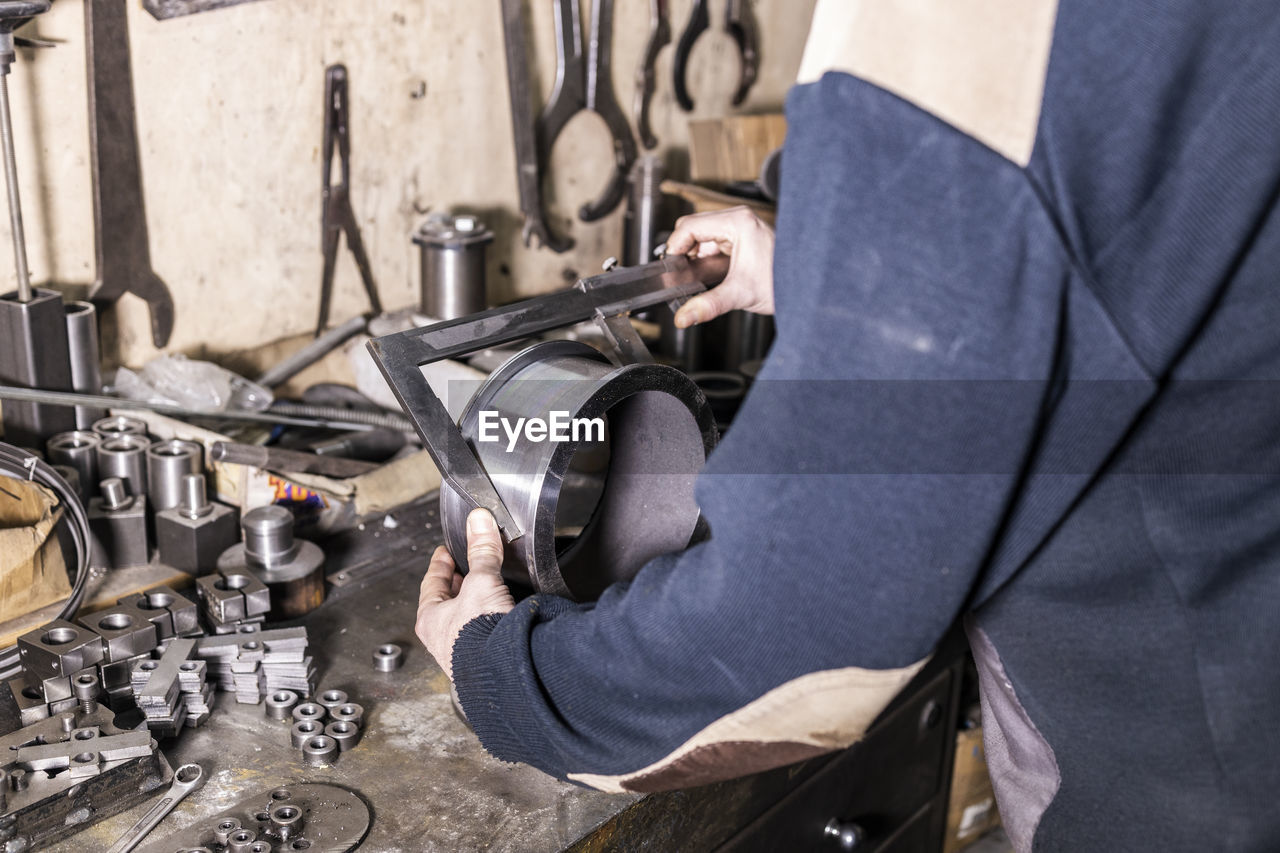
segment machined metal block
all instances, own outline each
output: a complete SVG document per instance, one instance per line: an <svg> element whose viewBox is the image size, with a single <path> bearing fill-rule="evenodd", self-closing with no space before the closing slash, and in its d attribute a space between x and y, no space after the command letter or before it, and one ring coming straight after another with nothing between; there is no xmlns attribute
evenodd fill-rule
<svg viewBox="0 0 1280 853"><path fill-rule="evenodd" d="M131 497L119 495L107 485L121 481L108 478L101 483L104 496L92 498L89 502L87 513L91 530L102 549L96 556L99 562L105 561L113 569L148 565L150 561L150 545L146 517L146 499L142 496Z"/></svg>
<svg viewBox="0 0 1280 853"><path fill-rule="evenodd" d="M49 714L48 704L44 699L39 688L30 684L25 674L5 682L5 688L9 690L18 708L21 725L25 727L48 718Z"/></svg>
<svg viewBox="0 0 1280 853"><path fill-rule="evenodd" d="M102 638L104 649L104 660L108 662L122 661L150 652L158 643L158 633L155 625L135 608L129 605L117 605L111 608L82 617L78 622L97 632Z"/></svg>
<svg viewBox="0 0 1280 853"><path fill-rule="evenodd" d="M34 298L21 302L16 292L0 295L0 383L25 387L70 391L73 387L70 360L68 354L66 313L62 295L54 290L34 289ZM4 406L3 419L6 442L19 446L42 447L49 437L75 428L75 414L72 408L27 402L7 401Z"/></svg>
<svg viewBox="0 0 1280 853"><path fill-rule="evenodd" d="M104 687L109 693L122 688L131 689L130 674L135 663L148 659L149 654L140 654L133 657L100 665L100 678Z"/></svg>
<svg viewBox="0 0 1280 853"><path fill-rule="evenodd" d="M46 703L55 702L67 699L72 696L71 680L68 674L41 679L40 690Z"/></svg>
<svg viewBox="0 0 1280 853"><path fill-rule="evenodd" d="M214 574L198 578L196 584L199 597L203 600L205 611L214 622L225 623L245 618L245 599L240 590L229 586L221 575Z"/></svg>
<svg viewBox="0 0 1280 853"><path fill-rule="evenodd" d="M56 620L18 637L17 643L21 662L26 673L41 679L69 675L103 661L104 651L101 637L91 629L62 620Z"/></svg>
<svg viewBox="0 0 1280 853"><path fill-rule="evenodd" d="M214 571L219 556L239 540L239 515L233 507L208 502L203 509L204 514L194 515L181 505L158 513L155 520L157 545L160 561L176 569L195 575L203 575Z"/></svg>

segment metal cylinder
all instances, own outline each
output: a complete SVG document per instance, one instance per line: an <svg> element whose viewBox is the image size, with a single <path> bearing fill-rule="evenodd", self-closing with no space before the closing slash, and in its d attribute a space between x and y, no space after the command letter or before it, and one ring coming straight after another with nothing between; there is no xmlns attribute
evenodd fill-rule
<svg viewBox="0 0 1280 853"><path fill-rule="evenodd" d="M340 752L345 752L357 744L361 735L361 731L358 725L347 721L335 721L325 726L325 734L333 739L338 743Z"/></svg>
<svg viewBox="0 0 1280 853"><path fill-rule="evenodd" d="M70 362L67 353L67 324L61 293L46 289L37 289L25 301L13 292L0 296L0 384L36 389L70 391L72 387ZM39 448L53 435L75 429L75 413L72 408L40 402L7 400L4 405L3 417L5 441L16 446Z"/></svg>
<svg viewBox="0 0 1280 853"><path fill-rule="evenodd" d="M87 502L94 492L95 485L99 480L97 457L97 449L102 440L96 433L84 430L76 430L55 435L46 444L46 456L52 464L68 466L75 469L78 473L80 486L78 492L83 502Z"/></svg>
<svg viewBox="0 0 1280 853"><path fill-rule="evenodd" d="M348 702L329 710L329 716L332 721L337 721L350 723L361 727L363 723L364 708L360 704Z"/></svg>
<svg viewBox="0 0 1280 853"><path fill-rule="evenodd" d="M179 505L183 514L190 518L195 519L209 514L213 509L207 495L206 484L204 474L184 474L181 483L181 500Z"/></svg>
<svg viewBox="0 0 1280 853"><path fill-rule="evenodd" d="M147 426L145 422L139 419L122 415L112 415L93 423L92 430L105 440L122 435L139 435L145 437L147 433Z"/></svg>
<svg viewBox="0 0 1280 853"><path fill-rule="evenodd" d="M297 552L293 531L294 517L288 509L277 504L258 508L246 513L242 520L245 553L253 565L265 568L273 568L289 561Z"/></svg>
<svg viewBox="0 0 1280 853"><path fill-rule="evenodd" d="M624 222L624 248L622 262L623 266L634 266L649 263L658 244L657 233L660 224L660 212L662 197L660 186L664 177L664 169L661 161L656 155L648 154L636 159L629 176L629 193Z"/></svg>
<svg viewBox="0 0 1280 853"><path fill-rule="evenodd" d="M348 694L340 690L328 690L321 693L317 701L331 713L335 709L348 703Z"/></svg>
<svg viewBox="0 0 1280 853"><path fill-rule="evenodd" d="M299 701L298 694L290 690L278 690L267 696L264 702L265 714L268 718L282 721L292 719L292 711Z"/></svg>
<svg viewBox="0 0 1280 853"><path fill-rule="evenodd" d="M199 474L203 471L203 447L195 442L174 439L154 443L147 449L148 499L154 511L159 512L181 505L183 500L183 480L185 476Z"/></svg>
<svg viewBox="0 0 1280 853"><path fill-rule="evenodd" d="M466 407L459 426L524 535L507 546L503 572L508 579L536 590L582 600L597 597L611 582L630 579L651 558L687 547L700 518L693 492L694 482L717 438L713 414L704 396L688 378L673 368L652 364L611 365L598 351L580 342L554 341L534 345L513 357L490 376ZM465 565L468 500L447 483L441 486L441 520L447 545L456 562ZM576 538L563 547L557 541L558 528L574 526L561 522L562 484L584 478L589 495ZM508 450L508 441L492 438L497 425L540 420L548 427L557 412L572 422L563 442L543 432L540 440L525 427ZM572 477L591 456L606 457L603 471L587 477ZM480 440L480 412L486 412L491 438ZM603 437L593 424L600 419L608 424Z"/></svg>
<svg viewBox="0 0 1280 853"><path fill-rule="evenodd" d="M301 748L304 742L311 737L323 734L324 725L321 721L311 719L294 721L290 731L291 742L294 748Z"/></svg>
<svg viewBox="0 0 1280 853"><path fill-rule="evenodd" d="M388 643L377 646L373 653L373 665L376 670L383 672L391 672L395 670L401 665L403 658L403 650L399 645Z"/></svg>
<svg viewBox="0 0 1280 853"><path fill-rule="evenodd" d="M96 308L92 303L84 301L73 301L65 304L67 332L72 388L77 393L99 394L102 390L101 369L101 356L97 322ZM89 429L107 413L103 409L88 407L75 407L76 428Z"/></svg>
<svg viewBox="0 0 1280 853"><path fill-rule="evenodd" d="M332 738L326 735L318 735L309 738L303 743L302 748L303 762L309 766L320 767L327 766L335 763L338 759L339 749L338 743Z"/></svg>
<svg viewBox="0 0 1280 853"><path fill-rule="evenodd" d="M327 709L317 703L308 701L295 705L291 711L291 715L295 722L300 722L309 721L323 724L327 720L328 713Z"/></svg>
<svg viewBox="0 0 1280 853"><path fill-rule="evenodd" d="M412 237L420 249L421 273L421 294L420 309L423 314L441 320L453 319L485 310L487 304L485 255L487 245L494 240L493 232L473 216L440 214L430 217Z"/></svg>
<svg viewBox="0 0 1280 853"><path fill-rule="evenodd" d="M302 809L290 803L272 806L269 816L272 833L282 841L287 842L302 832L304 824Z"/></svg>
<svg viewBox="0 0 1280 853"><path fill-rule="evenodd" d="M147 451L151 444L150 440L142 436L134 434L121 434L100 443L97 449L98 475L104 479L114 477L122 479L130 496L146 496L148 486L147 463Z"/></svg>
<svg viewBox="0 0 1280 853"><path fill-rule="evenodd" d="M112 477L101 481L100 486L102 497L103 506L109 509L118 509L126 506L130 503L130 499L127 487L123 480L117 477Z"/></svg>
<svg viewBox="0 0 1280 853"><path fill-rule="evenodd" d="M249 511L241 520L244 541L229 548L220 555L217 562L217 570L224 575L237 572L250 572L270 589L272 617L284 619L295 618L306 614L323 603L325 594L324 553L315 543L293 538L293 515L284 507L272 505Z"/></svg>

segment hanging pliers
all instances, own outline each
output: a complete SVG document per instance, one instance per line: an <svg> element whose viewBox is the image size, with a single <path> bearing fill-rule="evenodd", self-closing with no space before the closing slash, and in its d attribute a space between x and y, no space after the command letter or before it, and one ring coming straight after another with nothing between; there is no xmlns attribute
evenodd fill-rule
<svg viewBox="0 0 1280 853"><path fill-rule="evenodd" d="M727 0L725 16L725 30L736 42L741 59L739 82L732 100L734 107L743 102L758 76L759 62L758 33L748 0ZM694 102L689 93L687 82L688 61L694 44L704 31L709 30L710 20L707 0L694 0L688 22L678 41L673 65L674 89L677 101L683 110L688 112L693 110Z"/></svg>
<svg viewBox="0 0 1280 853"><path fill-rule="evenodd" d="M326 70L325 115L323 138L322 213L322 239L323 267L319 314L316 331L317 337L323 332L328 323L339 237L345 232L347 244L356 262L373 314L381 314L382 308L350 199L350 142L347 68L337 63ZM332 167L335 149L339 155L340 179L335 185L332 180Z"/></svg>

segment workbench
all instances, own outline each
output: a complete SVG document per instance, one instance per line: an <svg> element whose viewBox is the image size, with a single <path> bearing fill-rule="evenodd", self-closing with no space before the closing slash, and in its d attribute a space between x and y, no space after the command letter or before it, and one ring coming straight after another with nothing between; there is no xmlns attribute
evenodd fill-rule
<svg viewBox="0 0 1280 853"><path fill-rule="evenodd" d="M290 745L288 725L265 717L263 705L236 704L231 693L218 693L214 713L205 724L161 745L171 765L200 762L208 779L148 837L151 842L217 814L247 795L289 783L324 782L352 789L370 805L373 822L361 850L383 853L486 850L495 851L674 849L840 848L822 835L829 818L856 815L884 842L858 849L921 851L920 839L938 837L945 818L960 680L957 655L940 653L877 723L867 740L845 752L751 777L688 791L646 796L606 794L559 782L528 766L505 764L486 753L452 706L448 680L412 634L419 584L432 548L441 541L432 500L329 543L334 585L322 607L297 624L306 624L319 675L316 690L338 688L365 707L364 738L331 768L308 768ZM94 825L48 849L62 853L105 850L149 809L155 799ZM404 666L388 674L373 669L373 648L389 641L405 648Z"/></svg>

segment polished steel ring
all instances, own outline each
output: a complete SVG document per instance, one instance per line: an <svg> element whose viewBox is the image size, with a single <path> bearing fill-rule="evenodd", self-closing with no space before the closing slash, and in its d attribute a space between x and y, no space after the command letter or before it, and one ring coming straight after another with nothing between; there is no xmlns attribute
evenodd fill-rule
<svg viewBox="0 0 1280 853"><path fill-rule="evenodd" d="M679 370L658 364L612 365L599 351L578 341L551 341L528 347L498 368L472 397L458 426L524 534L507 545L503 571L505 579L541 592L592 601L611 583L632 578L651 558L688 547L698 525L699 513L694 494L695 478L718 439L713 414L702 391ZM550 419L550 412L567 412L571 419L603 417L607 423L606 442L532 440L521 434L510 451L504 430L497 442L478 441L480 412L492 411L513 424L520 418ZM602 489L597 486L579 535L557 539L557 515L564 489L579 476L582 460L607 456ZM441 519L447 547L459 565L465 568L467 500L447 483L441 487Z"/></svg>

